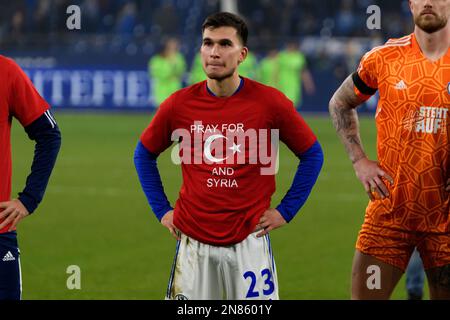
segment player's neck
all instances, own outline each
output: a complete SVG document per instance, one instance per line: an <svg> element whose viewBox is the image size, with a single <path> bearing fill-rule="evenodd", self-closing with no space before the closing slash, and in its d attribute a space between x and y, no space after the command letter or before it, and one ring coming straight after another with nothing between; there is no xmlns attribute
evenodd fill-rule
<svg viewBox="0 0 450 320"><path fill-rule="evenodd" d="M238 74L236 73L232 75L232 76L222 80L211 79L207 78L207 85L209 89L215 96L220 97L229 97L233 95L239 87L241 80Z"/></svg>
<svg viewBox="0 0 450 320"><path fill-rule="evenodd" d="M422 52L428 59L432 61L436 61L446 54L448 50L450 43L450 23L444 28L431 34L427 33L418 27L416 25L414 32L416 38Z"/></svg>

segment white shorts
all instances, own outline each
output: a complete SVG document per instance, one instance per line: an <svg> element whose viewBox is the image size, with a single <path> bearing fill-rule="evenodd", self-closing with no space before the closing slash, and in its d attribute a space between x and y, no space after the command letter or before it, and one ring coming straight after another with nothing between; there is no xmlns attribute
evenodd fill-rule
<svg viewBox="0 0 450 320"><path fill-rule="evenodd" d="M269 234L257 239L256 232L249 235L246 239L239 243L231 246L215 246L201 243L183 234L178 242L166 296L166 299L183 300L223 300L242 300L246 299L263 300L278 300L278 284L275 264L270 243Z"/></svg>

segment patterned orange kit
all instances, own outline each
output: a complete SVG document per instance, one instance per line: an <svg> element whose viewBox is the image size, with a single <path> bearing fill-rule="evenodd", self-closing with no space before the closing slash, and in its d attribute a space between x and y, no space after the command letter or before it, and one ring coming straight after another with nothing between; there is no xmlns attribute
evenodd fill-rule
<svg viewBox="0 0 450 320"><path fill-rule="evenodd" d="M405 270L414 247L418 248L426 269L450 264L449 193L444 190L450 173L449 114L450 100L450 50L437 61L430 61L422 53L414 34L398 39L391 39L384 45L373 49L363 57L357 72L353 76L356 94L366 100L378 89L380 97L375 116L377 131L377 152L379 164L394 180L393 186L385 180L390 196L385 199L378 199L370 202L366 210L365 220L359 235L356 247L362 252Z"/></svg>

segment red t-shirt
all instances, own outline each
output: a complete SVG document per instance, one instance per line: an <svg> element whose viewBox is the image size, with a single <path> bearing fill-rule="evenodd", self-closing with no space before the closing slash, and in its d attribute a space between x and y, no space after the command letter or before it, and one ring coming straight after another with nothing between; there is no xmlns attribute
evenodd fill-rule
<svg viewBox="0 0 450 320"><path fill-rule="evenodd" d="M278 130L279 138L296 154L304 152L316 142L316 137L285 95L275 89L245 78L242 88L232 96L224 98L216 97L209 93L205 81L178 91L162 103L151 122L141 136L141 142L152 153L158 155L172 144L172 134L177 134L182 137L179 154L181 159L183 182L174 211L174 224L183 233L201 242L216 245L231 245L242 241L253 231L262 213L270 207L271 197L275 190L275 169L267 170L274 167L274 161L264 155L274 155L270 147L277 139L272 139L270 130ZM265 168L268 172L262 173Z"/></svg>
<svg viewBox="0 0 450 320"><path fill-rule="evenodd" d="M24 127L30 124L44 113L49 107L46 101L40 96L27 76L13 60L0 55L0 183L0 202L6 201L10 201L12 168L11 157L10 132L11 131L12 117L17 118ZM9 225L1 229L0 233L7 232Z"/></svg>

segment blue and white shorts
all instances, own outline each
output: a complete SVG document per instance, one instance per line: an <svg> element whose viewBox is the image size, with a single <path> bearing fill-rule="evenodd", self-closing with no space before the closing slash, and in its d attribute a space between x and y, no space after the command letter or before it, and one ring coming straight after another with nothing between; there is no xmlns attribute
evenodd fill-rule
<svg viewBox="0 0 450 320"><path fill-rule="evenodd" d="M258 232L254 232L241 242L230 246L215 246L202 243L183 234L177 244L177 249L166 295L166 299L181 300L185 299L192 300L244 300L248 299L261 300L279 300L278 285L275 263L270 243L269 234L259 238L255 237Z"/></svg>

